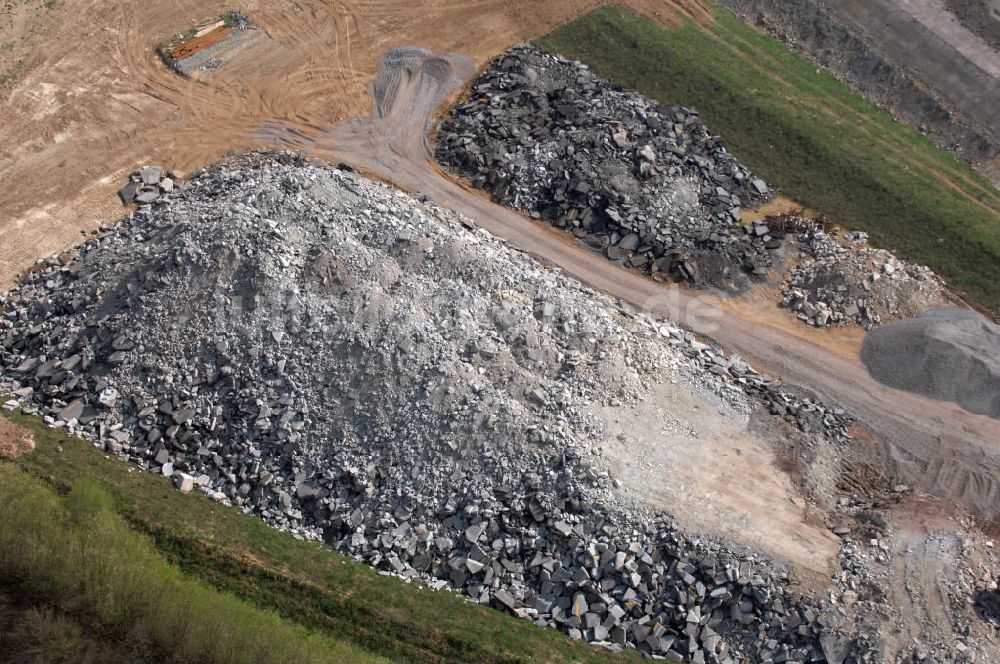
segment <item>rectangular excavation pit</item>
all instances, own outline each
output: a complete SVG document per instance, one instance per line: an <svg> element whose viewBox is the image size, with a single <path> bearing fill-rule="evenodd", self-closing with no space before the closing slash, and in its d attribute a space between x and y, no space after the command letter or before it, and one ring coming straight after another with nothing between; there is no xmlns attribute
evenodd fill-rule
<svg viewBox="0 0 1000 664"><path fill-rule="evenodd" d="M204 78L208 73L222 68L232 60L238 52L250 45L268 37L245 13L238 11L230 11L223 15L209 20L171 38L158 46L157 51L166 64L183 76L190 78Z"/></svg>

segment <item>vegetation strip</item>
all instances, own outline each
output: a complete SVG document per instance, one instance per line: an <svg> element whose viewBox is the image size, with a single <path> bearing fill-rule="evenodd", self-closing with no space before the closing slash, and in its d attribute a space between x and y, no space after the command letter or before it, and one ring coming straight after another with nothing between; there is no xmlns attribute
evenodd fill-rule
<svg viewBox="0 0 1000 664"><path fill-rule="evenodd" d="M5 464L0 467L0 572L6 584L14 587L20 597L36 597L68 611L90 615L111 634L143 633L152 647L170 661L215 663L320 662L385 662L356 648L310 632L273 614L214 589L170 565L155 551L148 539L134 532L114 509L110 495L95 481L87 477L76 480L64 498L16 467Z"/></svg>
<svg viewBox="0 0 1000 664"><path fill-rule="evenodd" d="M665 103L680 103L698 108L706 123L723 136L737 158L796 200L829 215L846 227L867 230L874 243L933 268L970 299L993 309L1000 307L1000 193L968 166L934 145L914 128L897 123L838 81L770 37L761 35L724 10L715 9L716 20L708 25L687 20L675 29L664 30L618 6L606 6L538 39L539 46L588 63L596 73Z"/></svg>
<svg viewBox="0 0 1000 664"><path fill-rule="evenodd" d="M37 417L3 414L33 433L37 449L13 463L0 463L0 471L14 466L60 492L72 491L75 478L85 478L111 497L114 510L135 530L150 538L158 554L190 577L230 593L249 603L302 625L324 638L352 644L396 662L481 662L492 663L641 661L637 652L615 655L566 639L557 631L538 629L530 623L487 608L471 605L453 593L433 592L416 584L404 584L313 542L300 541L234 509L223 507L198 494L184 494L175 490L167 479L136 470L61 430L48 429ZM7 494L11 485L5 477L0 482L0 493ZM381 661L376 657L338 661Z"/></svg>

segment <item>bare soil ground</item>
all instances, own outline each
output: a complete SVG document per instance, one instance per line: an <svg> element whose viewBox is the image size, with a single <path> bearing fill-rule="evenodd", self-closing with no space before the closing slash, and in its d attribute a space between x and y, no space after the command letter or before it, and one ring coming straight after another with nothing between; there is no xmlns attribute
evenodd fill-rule
<svg viewBox="0 0 1000 664"><path fill-rule="evenodd" d="M15 424L6 418L0 418L0 460L13 460L24 454L31 452L34 448L34 441L31 433Z"/></svg>
<svg viewBox="0 0 1000 664"><path fill-rule="evenodd" d="M895 526L890 546L892 555L888 573L892 579L892 607L899 613L890 619L897 627L893 630L885 630L887 654L905 650L920 638L926 643L937 644L946 648L953 645L956 628L962 621L968 602L957 590L971 583L981 583L995 573L996 557L989 554L991 548L971 546L974 540L963 528L962 520L956 517L939 501L925 497L912 497L896 507L893 519ZM991 626L980 620L968 621L969 640L987 643L998 638ZM996 661L998 651L994 650L986 661Z"/></svg>
<svg viewBox="0 0 1000 664"><path fill-rule="evenodd" d="M753 432L711 396L692 394L690 387L667 384L650 386L652 397L633 409L608 408L601 414L609 432L601 451L616 477L622 477L627 492L674 515L686 532L708 532L766 552L793 565L798 582L821 591L827 584L842 543L804 501L791 475L776 468L773 442L788 432L768 431L769 435Z"/></svg>
<svg viewBox="0 0 1000 664"><path fill-rule="evenodd" d="M406 3L381 0L281 0L276 2L205 0L149 4L61 0L48 9L43 1L18 3L0 27L0 44L15 43L0 55L0 61L21 62L0 98L0 231L0 289L12 286L14 275L37 259L73 245L80 234L114 218L122 211L114 195L129 171L146 160L188 172L233 150L253 146L252 134L264 121L284 121L306 132L369 112L368 84L376 75L378 58L391 46L410 44L467 54L477 64L517 42L534 37L602 3L598 0L515 0L510 2L426 0ZM232 9L244 10L271 38L248 49L209 82L187 81L166 67L155 53L155 45L199 22ZM697 0L633 0L630 4L653 19L674 20L676 7L704 19L707 15Z"/></svg>

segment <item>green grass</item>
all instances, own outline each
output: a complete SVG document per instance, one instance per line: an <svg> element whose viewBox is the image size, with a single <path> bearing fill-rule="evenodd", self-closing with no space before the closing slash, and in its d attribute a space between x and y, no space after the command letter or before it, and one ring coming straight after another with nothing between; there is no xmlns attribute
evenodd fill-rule
<svg viewBox="0 0 1000 664"><path fill-rule="evenodd" d="M140 472L66 433L45 428L38 419L16 414L7 416L34 433L37 450L8 464L61 494L71 491L77 479L84 478L110 497L113 512L144 537L167 562L191 578L301 626L320 637L347 644L395 662L481 662L485 663L572 662L638 662L642 659L635 651L616 656L567 639L555 630L538 629L528 622L486 607L469 604L454 593L438 592L378 574L372 569L340 555L318 543L299 541L233 509L222 507L199 494L181 494L164 478Z"/></svg>
<svg viewBox="0 0 1000 664"><path fill-rule="evenodd" d="M537 40L538 46L587 63L596 73L660 101L693 106L739 159L800 204L827 214L844 227L869 231L873 243L930 266L947 279L953 288L975 302L995 310L1000 309L1000 192L966 164L933 144L912 127L899 124L830 75L768 36L758 33L724 10L715 9L715 22L707 26L688 19L673 29L664 29L615 5L597 10Z"/></svg>
<svg viewBox="0 0 1000 664"><path fill-rule="evenodd" d="M101 624L78 613L70 613L37 599L4 592L4 582L0 583L0 662L24 664L105 664L112 661L118 664L158 664L165 660L166 655L155 648L141 631L132 631L123 636L109 633Z"/></svg>
<svg viewBox="0 0 1000 664"><path fill-rule="evenodd" d="M135 532L115 510L111 496L96 482L86 477L76 480L66 496L59 496L49 487L14 466L0 465L0 577L21 596L40 598L65 611L89 616L108 633L123 635L135 631L143 633L162 661L214 664L259 664L356 662L376 664L387 660L364 653L361 649L312 632L184 574L155 550L149 538Z"/></svg>

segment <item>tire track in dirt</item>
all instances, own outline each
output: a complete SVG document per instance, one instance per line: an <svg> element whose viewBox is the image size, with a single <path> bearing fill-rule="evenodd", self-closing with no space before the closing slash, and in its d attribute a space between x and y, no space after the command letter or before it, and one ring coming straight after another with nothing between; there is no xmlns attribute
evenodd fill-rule
<svg viewBox="0 0 1000 664"><path fill-rule="evenodd" d="M891 557L888 570L892 582L887 585L892 615L872 623L869 628L879 633L884 640L883 658L890 662L912 654L913 644L918 642L949 652L955 648L955 634L967 634L967 643L980 642L986 658L979 661L994 662L999 661L995 644L997 636L991 626L977 618L966 593L968 585L961 580L977 574L974 570L989 566L989 553L971 545L970 538L940 501L913 498L905 501L891 511L891 532L881 539Z"/></svg>
<svg viewBox="0 0 1000 664"><path fill-rule="evenodd" d="M367 83L374 78L381 53L393 46L413 43L439 51L465 52L478 65L517 42L535 37L601 4L601 0L511 0L501 3L490 0L398 2L394 0L237 0L181 0L159 3L64 0L46 13L46 25L27 45L35 63L0 103L0 221L0 288L10 287L17 271L29 267L35 260L76 243L81 229L92 229L116 216L115 192L127 172L145 160L188 172L233 150L254 146L253 132L264 122L292 123L307 133L370 112ZM235 8L247 11L270 37L266 43L248 47L232 63L203 82L182 79L161 63L155 52L156 44L206 19ZM673 21L678 8L705 19L699 0L628 0L637 10L663 22ZM99 165L99 173L89 172L89 165Z"/></svg>

